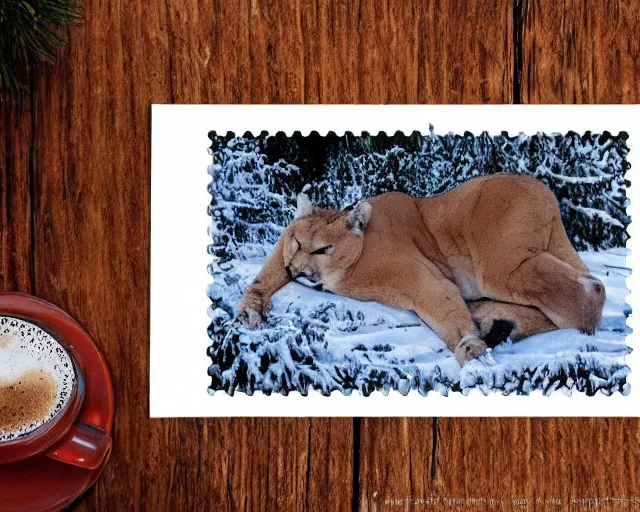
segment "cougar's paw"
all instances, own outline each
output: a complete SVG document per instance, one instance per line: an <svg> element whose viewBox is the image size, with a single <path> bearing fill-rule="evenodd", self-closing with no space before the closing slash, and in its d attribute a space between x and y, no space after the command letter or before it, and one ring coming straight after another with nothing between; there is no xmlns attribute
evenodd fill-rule
<svg viewBox="0 0 640 512"><path fill-rule="evenodd" d="M478 358L484 354L488 347L484 341L476 337L465 340L464 339L455 347L454 353L460 365L463 366L472 359Z"/></svg>
<svg viewBox="0 0 640 512"><path fill-rule="evenodd" d="M254 330L258 329L264 320L266 320L261 312L253 308L249 307L240 309L236 318L236 325L243 325L247 326L250 330Z"/></svg>

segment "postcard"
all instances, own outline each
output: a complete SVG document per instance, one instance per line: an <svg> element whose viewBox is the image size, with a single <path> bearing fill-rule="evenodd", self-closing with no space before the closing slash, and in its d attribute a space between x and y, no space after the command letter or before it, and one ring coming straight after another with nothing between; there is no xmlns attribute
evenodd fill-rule
<svg viewBox="0 0 640 512"><path fill-rule="evenodd" d="M151 416L416 416L455 416L638 415L638 400L634 400L633 272L632 175L640 145L640 126L635 106L153 106L152 119Z"/></svg>

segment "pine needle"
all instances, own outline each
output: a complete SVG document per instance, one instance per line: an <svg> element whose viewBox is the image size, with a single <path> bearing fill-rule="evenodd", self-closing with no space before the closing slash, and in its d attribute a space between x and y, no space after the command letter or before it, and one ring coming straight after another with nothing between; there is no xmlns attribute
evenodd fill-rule
<svg viewBox="0 0 640 512"><path fill-rule="evenodd" d="M59 50L66 46L66 35L64 30L67 25L81 21L83 13L78 0L0 0L0 95L18 96L25 92L29 82L29 71L37 61L54 62Z"/></svg>

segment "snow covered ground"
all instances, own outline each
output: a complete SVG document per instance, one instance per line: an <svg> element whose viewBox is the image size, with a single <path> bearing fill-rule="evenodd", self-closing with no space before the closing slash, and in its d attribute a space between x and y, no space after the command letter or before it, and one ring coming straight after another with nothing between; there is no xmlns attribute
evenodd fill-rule
<svg viewBox="0 0 640 512"><path fill-rule="evenodd" d="M388 307L375 303L366 303L307 288L297 283L289 284L274 296L269 319L263 330L253 332L232 327L229 313L220 308L210 308L212 345L208 352L213 360L208 372L212 379L211 393L221 389L231 394L237 390L249 393L259 389L268 392L288 392L296 389L305 395L310 387L327 394L336 389L348 394L354 389L366 394L379 390L386 393L393 389L405 394L414 388L424 395L431 389L446 394L452 391L466 393L473 388L488 392L527 394L534 390L540 390L547 394L554 391L596 393L630 392L626 378L629 372L624 358L631 350L624 339L630 332L625 322L630 311L626 303L627 290L625 280L630 274L625 263L626 249L611 249L606 251L579 253L593 273L605 283L607 296L601 328L595 336L585 336L574 330L563 330L537 335L517 343L508 342L494 348L495 366L474 360L461 370L453 355L444 344L414 313ZM235 310L243 291L259 272L265 258L231 262L224 282L210 285L209 297L220 297Z"/></svg>

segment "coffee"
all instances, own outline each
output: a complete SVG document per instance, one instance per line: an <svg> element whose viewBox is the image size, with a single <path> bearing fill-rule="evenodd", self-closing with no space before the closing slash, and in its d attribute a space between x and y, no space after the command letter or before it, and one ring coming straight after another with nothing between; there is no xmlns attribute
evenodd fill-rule
<svg viewBox="0 0 640 512"><path fill-rule="evenodd" d="M0 316L0 443L10 441L26 435L43 426L63 410L72 396L76 377L74 366L69 354L52 336L34 324L16 318Z"/></svg>

